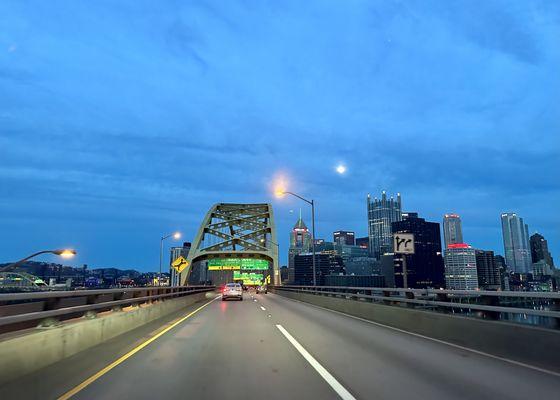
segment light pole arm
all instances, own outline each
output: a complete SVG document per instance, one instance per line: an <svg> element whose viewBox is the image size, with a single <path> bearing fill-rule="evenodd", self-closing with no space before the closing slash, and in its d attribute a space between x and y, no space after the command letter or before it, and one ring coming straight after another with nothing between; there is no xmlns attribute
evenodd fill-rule
<svg viewBox="0 0 560 400"><path fill-rule="evenodd" d="M313 204L313 201L308 200L299 195L292 192L286 191L285 191L281 193L288 194L289 194L298 198L302 200L311 205Z"/></svg>
<svg viewBox="0 0 560 400"><path fill-rule="evenodd" d="M55 251L51 250L44 250L32 254L28 256L1 269L2 272L6 272L15 268L20 265L26 261L39 255L49 253L56 254Z"/></svg>

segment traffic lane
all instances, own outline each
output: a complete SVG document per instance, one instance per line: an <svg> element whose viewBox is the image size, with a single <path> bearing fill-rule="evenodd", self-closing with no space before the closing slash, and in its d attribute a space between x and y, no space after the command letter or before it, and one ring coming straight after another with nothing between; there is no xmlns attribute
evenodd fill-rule
<svg viewBox="0 0 560 400"><path fill-rule="evenodd" d="M141 326L124 334L115 337L95 346L73 355L53 364L0 386L0 399L56 399L66 392L139 345L154 336L163 329L182 317L204 304L210 299L216 297L216 293L207 293L207 299L192 304L179 311L170 314ZM28 382L33 382L32 386Z"/></svg>
<svg viewBox="0 0 560 400"><path fill-rule="evenodd" d="M337 395L293 348L272 323L272 319L245 293L245 301L215 301L85 388L73 398L81 399L149 398L182 399L186 397L198 399L261 399L337 399Z"/></svg>
<svg viewBox="0 0 560 400"><path fill-rule="evenodd" d="M536 396L556 396L560 388L560 378L550 375L433 341L373 324L272 294L255 296L260 304L270 312L276 322L281 324L347 388L359 398L399 399L408 396L433 399L464 398L497 398L524 399Z"/></svg>

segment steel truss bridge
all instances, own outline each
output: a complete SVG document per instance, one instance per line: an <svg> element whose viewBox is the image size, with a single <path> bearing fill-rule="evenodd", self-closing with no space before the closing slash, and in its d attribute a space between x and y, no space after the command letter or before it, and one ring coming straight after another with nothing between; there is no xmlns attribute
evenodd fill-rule
<svg viewBox="0 0 560 400"><path fill-rule="evenodd" d="M249 258L265 260L269 262L271 266L269 273L273 284L279 284L280 279L279 272L277 238L273 212L271 204L265 203L239 204L229 203L219 203L212 206L205 216L196 235L187 258L189 266L187 271L182 273L180 279L181 285L187 285L195 264L202 261L218 258Z"/></svg>

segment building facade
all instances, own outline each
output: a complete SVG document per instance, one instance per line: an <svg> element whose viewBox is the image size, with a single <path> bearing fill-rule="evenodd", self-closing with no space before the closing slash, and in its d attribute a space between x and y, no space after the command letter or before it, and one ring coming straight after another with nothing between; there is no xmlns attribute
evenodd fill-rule
<svg viewBox="0 0 560 400"><path fill-rule="evenodd" d="M315 255L316 279L316 283L320 286L325 285L325 277L328 275L344 275L345 273L344 265L341 257L335 254L327 253L320 253ZM313 255L310 253L301 253L294 256L294 285L313 285Z"/></svg>
<svg viewBox="0 0 560 400"><path fill-rule="evenodd" d="M476 263L479 288L487 290L496 290L501 288L500 270L498 265L496 263L494 253L493 251L477 250L475 251L476 257Z"/></svg>
<svg viewBox="0 0 560 400"><path fill-rule="evenodd" d="M543 260L551 267L555 265L554 264L552 256L548 249L548 245L547 241L543 236L538 233L536 233L530 236L530 246L532 263L536 263Z"/></svg>
<svg viewBox="0 0 560 400"><path fill-rule="evenodd" d="M336 244L354 246L355 244L355 233L350 231L337 231L333 233L333 242Z"/></svg>
<svg viewBox="0 0 560 400"><path fill-rule="evenodd" d="M427 222L424 218L419 218L417 213L404 213L402 221L392 222L392 233L410 233L414 235L415 254L401 255L403 254L395 254L393 258L394 262L395 287L404 287L404 257L406 257L406 264L407 286L410 288L438 288L443 287L445 282L444 273L444 265L442 256L440 227L439 223L433 222Z"/></svg>
<svg viewBox="0 0 560 400"><path fill-rule="evenodd" d="M385 253L381 258L379 262L379 273L383 276L385 281L386 287L395 287L395 255L392 253Z"/></svg>
<svg viewBox="0 0 560 400"><path fill-rule="evenodd" d="M531 273L533 274L534 278L537 278L543 276L549 276L553 275L553 270L551 266L543 259L533 263L532 264L532 268Z"/></svg>
<svg viewBox="0 0 560 400"><path fill-rule="evenodd" d="M445 268L445 281L447 289L464 290L474 290L478 289L478 278L476 260L476 251L470 246L466 244L451 244L444 250Z"/></svg>
<svg viewBox="0 0 560 400"><path fill-rule="evenodd" d="M510 274L509 273L507 269L505 258L501 255L495 255L494 257L494 261L497 269L499 270L500 274L501 289L504 290L510 290L509 281Z"/></svg>
<svg viewBox="0 0 560 400"><path fill-rule="evenodd" d="M365 275L369 275L373 273L373 267L375 260L369 256L368 249L356 245L338 244L334 243L334 249L337 255L341 256L346 270L346 274Z"/></svg>
<svg viewBox="0 0 560 400"><path fill-rule="evenodd" d="M368 249L369 247L369 237L365 236L367 237L364 237L356 238L355 243L358 246Z"/></svg>
<svg viewBox="0 0 560 400"><path fill-rule="evenodd" d="M392 252L393 243L392 234L392 223L397 222L402 220L402 207L400 194L398 194L395 200L392 196L389 200L384 190L380 199L376 198L372 199L368 193L367 200L369 250L371 256L378 260L383 254Z"/></svg>
<svg viewBox="0 0 560 400"><path fill-rule="evenodd" d="M463 239L462 228L461 220L459 214L445 214L443 220L444 242L445 249L450 244L464 243Z"/></svg>
<svg viewBox="0 0 560 400"><path fill-rule="evenodd" d="M509 268L514 272L519 273L526 273L530 272L531 266L531 257L529 247L528 225L524 223L523 218L519 217L516 213L502 213L501 216L502 231L505 255L506 263Z"/></svg>

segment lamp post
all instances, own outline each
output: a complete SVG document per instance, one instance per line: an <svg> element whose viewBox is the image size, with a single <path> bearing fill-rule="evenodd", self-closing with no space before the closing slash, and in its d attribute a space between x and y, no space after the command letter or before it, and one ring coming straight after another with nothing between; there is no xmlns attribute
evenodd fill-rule
<svg viewBox="0 0 560 400"><path fill-rule="evenodd" d="M170 234L162 236L160 240L160 252L159 265L159 269L158 286L161 286L162 266L163 250L163 244L164 240L169 238L172 237L177 240L181 237L181 236L180 232L175 232Z"/></svg>
<svg viewBox="0 0 560 400"><path fill-rule="evenodd" d="M309 200L299 195L289 191L279 190L276 195L281 195L288 194L298 198L303 201L307 203L311 206L312 218L312 254L313 282L313 286L316 286L316 272L315 249L315 219L314 200Z"/></svg>
<svg viewBox="0 0 560 400"><path fill-rule="evenodd" d="M47 253L58 255L64 258L68 258L72 257L78 253L74 250L70 249L58 249L54 250L45 250L34 253L22 259L7 266L2 269L3 273L15 268L23 263L28 260L42 254L49 254Z"/></svg>

